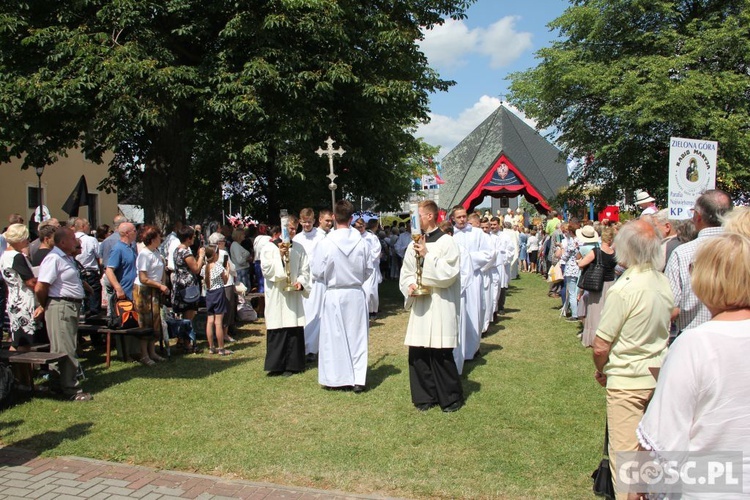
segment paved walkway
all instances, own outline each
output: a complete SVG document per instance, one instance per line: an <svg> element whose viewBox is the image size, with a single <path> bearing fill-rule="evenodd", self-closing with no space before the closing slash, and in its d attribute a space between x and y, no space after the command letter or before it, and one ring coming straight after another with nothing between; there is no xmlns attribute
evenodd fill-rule
<svg viewBox="0 0 750 500"><path fill-rule="evenodd" d="M291 499L371 499L384 497L366 496L304 488L293 488L264 483L256 483L240 480L227 480L211 476L179 472L161 471L146 467L132 466L76 457L42 458L32 452L10 447L0 447L0 499L64 499L121 500L125 499L164 500L180 498L205 500L216 499L261 499L268 500Z"/></svg>

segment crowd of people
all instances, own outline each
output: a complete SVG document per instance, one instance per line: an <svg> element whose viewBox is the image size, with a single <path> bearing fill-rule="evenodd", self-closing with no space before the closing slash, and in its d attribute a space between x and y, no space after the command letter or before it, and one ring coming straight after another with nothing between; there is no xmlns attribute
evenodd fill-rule
<svg viewBox="0 0 750 500"><path fill-rule="evenodd" d="M223 226L210 233L179 223L165 236L153 225L136 226L120 215L111 228L92 229L84 218L43 221L33 242L19 215L10 216L0 256L13 349L22 350L49 341L51 351L69 354L58 366L60 389L74 400L92 399L80 388L76 329L81 318L115 310L120 299L134 301L141 326L152 329L154 336L140 340L129 354L149 367L165 359L156 350L167 316L191 322L205 299L208 353L229 356L240 287L261 295L267 333L265 369L269 376L292 376L317 361L319 384L328 389L366 391L369 325L379 310L378 285L384 279L397 280L410 315L406 335L412 404L421 412L437 406L446 412L458 411L464 404L461 376L465 363L479 357L481 337L503 317L509 283L525 271L550 281L549 295L561 300L561 316L580 325L581 344L592 349L596 381L606 388L608 441L612 468L617 468L616 452L644 449L656 452L675 450L750 449L750 435L744 429L744 418L750 417L750 388L742 381L750 346L750 267L750 207L735 207L728 193L711 189L697 198L690 221L671 220L646 192L638 193L644 209L639 218L626 222L565 220L556 212L534 220L522 210L505 215L471 212L457 205L442 222L435 202L422 201L411 222L381 228L379 221L356 217L351 202L339 200L332 211L306 208L282 219L284 225L264 230ZM597 268L599 287L585 290L580 288ZM744 463L744 476L750 480L750 462ZM196 345L185 340L183 348L194 351ZM628 493L618 487L618 498Z"/></svg>
<svg viewBox="0 0 750 500"><path fill-rule="evenodd" d="M563 304L561 311L569 321L581 322L582 345L592 348L596 379L606 390L608 456L614 478L620 477L618 453L647 450L665 464L679 453L683 459L704 452L750 450L750 438L745 423L750 416L750 386L745 382L746 360L750 352L750 271L748 253L750 242L750 207L734 207L731 197L722 190L708 190L697 199L689 220L671 220L667 208L660 211L646 191L637 193L642 215L625 223L587 222L582 226L577 219L547 221L545 234L549 242L540 259L547 253L552 296L559 296ZM601 287L598 291L581 290L582 273L588 272L600 265ZM616 498L641 498L643 493L614 480ZM706 492L684 484L683 498L703 498ZM746 458L741 466L745 484L750 478L750 462Z"/></svg>

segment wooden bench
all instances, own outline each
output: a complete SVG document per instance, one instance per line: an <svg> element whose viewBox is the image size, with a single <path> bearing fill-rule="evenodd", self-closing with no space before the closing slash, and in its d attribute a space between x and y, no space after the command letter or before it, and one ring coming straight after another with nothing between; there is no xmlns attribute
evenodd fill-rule
<svg viewBox="0 0 750 500"><path fill-rule="evenodd" d="M140 338L153 335L153 328L112 329L99 325L79 324L78 329L78 333L93 334L91 333L106 335L106 367L109 368L111 361L111 339L112 335L122 338L126 336L132 336Z"/></svg>
<svg viewBox="0 0 750 500"><path fill-rule="evenodd" d="M30 386L33 394L35 389L33 379L33 365L47 365L58 361L68 356L62 353L39 352L31 351L27 352L9 351L8 361L13 365L19 365L19 378Z"/></svg>

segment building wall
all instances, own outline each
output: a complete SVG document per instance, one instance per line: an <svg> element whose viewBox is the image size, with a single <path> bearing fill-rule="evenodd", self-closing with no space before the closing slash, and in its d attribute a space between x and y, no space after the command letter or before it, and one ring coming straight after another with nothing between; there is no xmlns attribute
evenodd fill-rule
<svg viewBox="0 0 750 500"><path fill-rule="evenodd" d="M113 156L110 152L105 154L103 164L97 164L85 159L80 150L70 150L67 157L62 157L54 164L46 166L41 179L43 202L52 216L61 220L67 220L69 216L62 210L62 206L76 186L81 175L85 176L89 193L97 196L94 213L89 215L87 206L82 206L79 210L79 216L92 220L92 228L104 223L111 225L113 219L118 213L116 193L110 194L97 190L97 186L107 175L107 167ZM21 170L22 159L16 159L8 163L0 163L0 228L7 226L7 217L12 213L20 213L27 223L34 219L36 190L38 186L38 179L34 169Z"/></svg>

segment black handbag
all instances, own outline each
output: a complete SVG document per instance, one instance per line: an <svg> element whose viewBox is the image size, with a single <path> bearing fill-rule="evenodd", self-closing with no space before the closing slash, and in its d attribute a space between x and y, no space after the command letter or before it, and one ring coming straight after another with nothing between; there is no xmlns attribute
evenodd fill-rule
<svg viewBox="0 0 750 500"><path fill-rule="evenodd" d="M193 304L198 302L200 298L200 289L198 285L190 285L185 288L178 290L177 294L181 302L188 304Z"/></svg>
<svg viewBox="0 0 750 500"><path fill-rule="evenodd" d="M611 500L615 500L615 493L611 469L608 457L608 426L605 426L605 435L603 453L604 457L601 461L597 469L592 473L591 477L593 480L593 491L595 495Z"/></svg>
<svg viewBox="0 0 750 500"><path fill-rule="evenodd" d="M594 248L595 256L595 261L587 266L585 270L578 279L578 287L584 290L594 292L599 292L603 289L605 269L601 262L600 254L601 250L598 248Z"/></svg>

